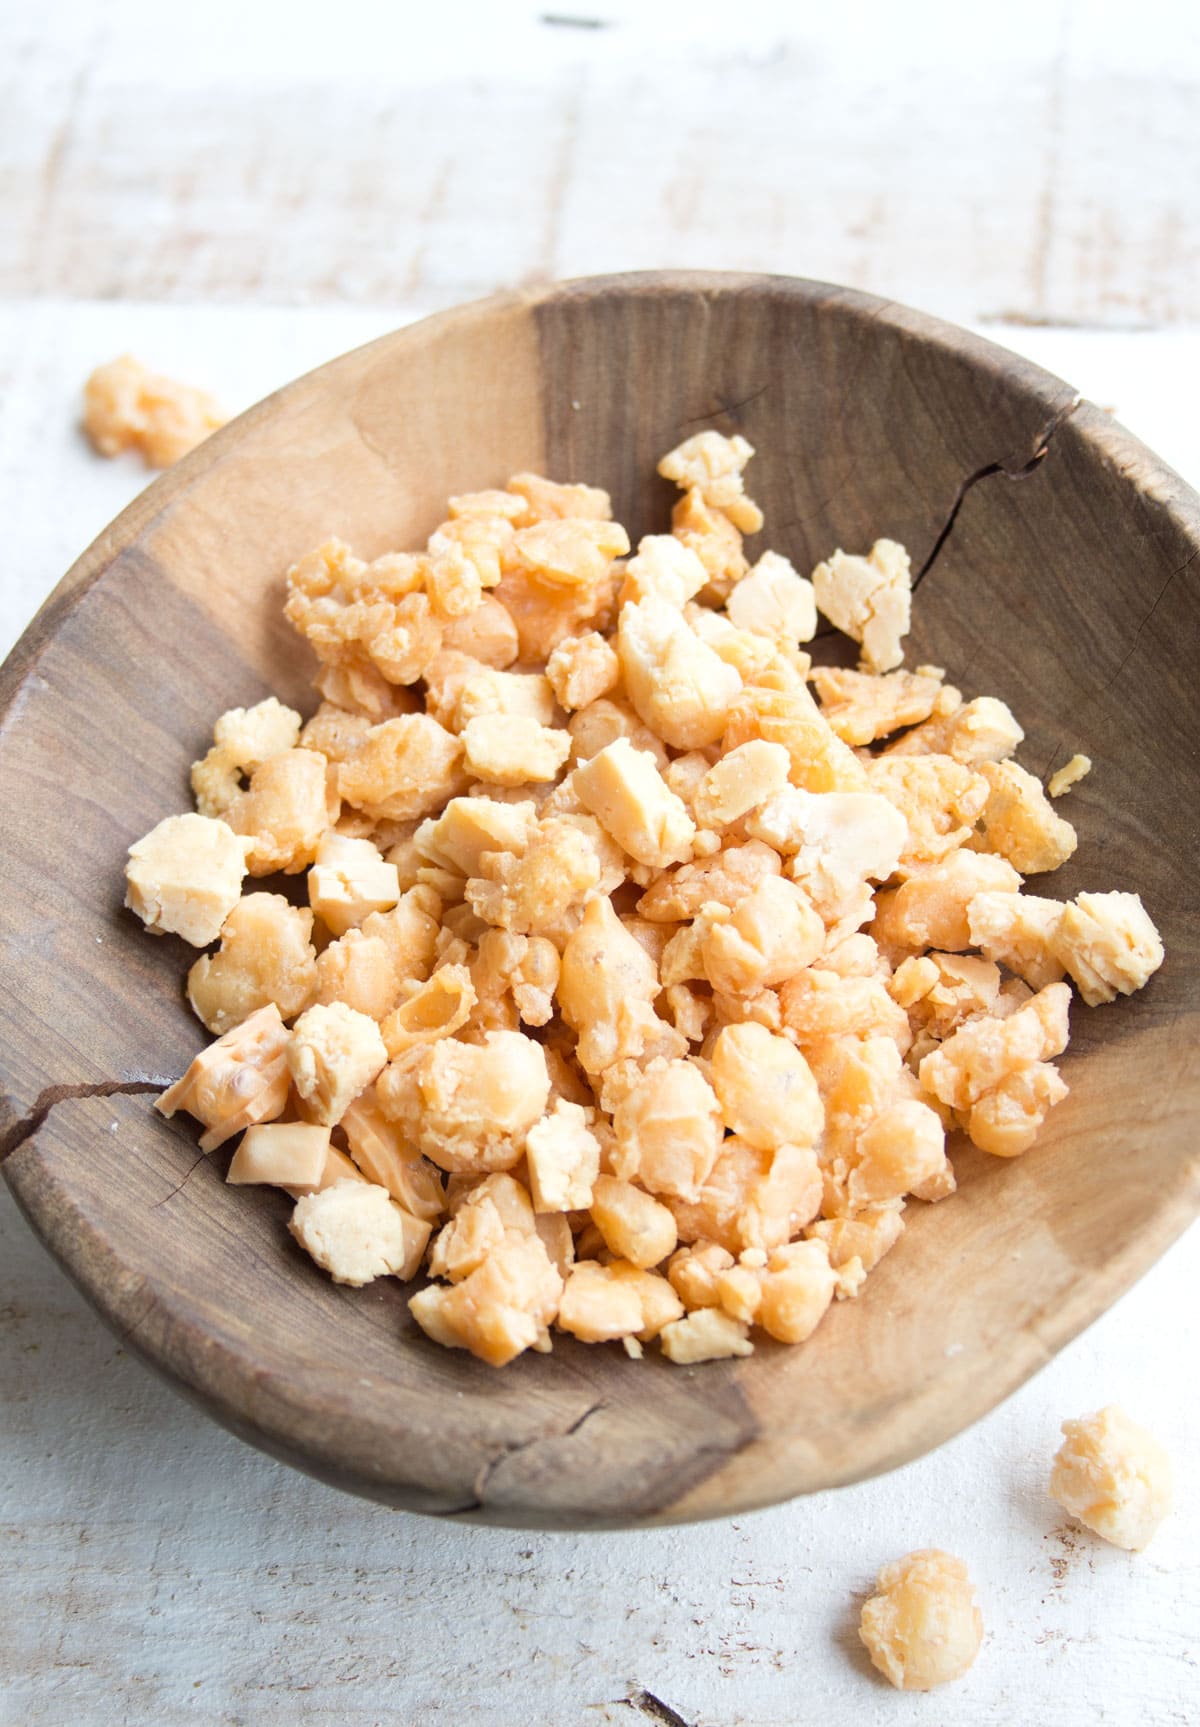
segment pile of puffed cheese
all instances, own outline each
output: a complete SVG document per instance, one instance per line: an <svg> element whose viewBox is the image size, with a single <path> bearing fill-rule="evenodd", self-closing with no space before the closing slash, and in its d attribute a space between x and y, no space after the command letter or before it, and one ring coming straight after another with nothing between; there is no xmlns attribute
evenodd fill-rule
<svg viewBox="0 0 1200 1727"><path fill-rule="evenodd" d="M408 1306L428 1336L500 1366L562 1330L587 1343L618 1339L634 1358L652 1338L679 1364L752 1352L754 1327L785 1343L807 1339L835 1297L851 1297L903 1231L906 1202L941 1200L955 1188L945 1137L957 1129L998 1157L1023 1153L1066 1086L1053 1063L1068 1043L1069 977L1089 1005L1138 989L1163 960L1157 932L1134 893L1083 893L1068 903L1021 892L1024 875L1057 869L1077 838L1014 754L1024 734L1003 701L963 697L935 666L900 670L912 596L907 553L886 539L861 556L836 552L805 578L780 554L745 555L763 517L743 488L748 442L705 430L663 458L658 471L681 488L670 533L643 538L634 555L603 490L522 473L503 488L457 496L424 550L362 561L333 540L289 571L286 615L317 655L320 704L308 722L273 698L223 714L191 776L199 812L168 818L130 849L127 903L153 931L173 931L200 949L186 990L214 1041L157 1104L199 1119L206 1151L240 1135L228 1181L277 1185L296 1197L291 1234L340 1283L429 1275ZM859 671L810 665L818 610L862 646ZM279 873L306 876L307 902L243 882Z"/></svg>

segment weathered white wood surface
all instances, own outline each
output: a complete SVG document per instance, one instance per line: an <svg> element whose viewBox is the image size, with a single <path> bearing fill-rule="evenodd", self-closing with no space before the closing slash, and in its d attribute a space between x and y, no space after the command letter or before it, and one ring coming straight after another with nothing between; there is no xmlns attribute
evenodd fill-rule
<svg viewBox="0 0 1200 1727"><path fill-rule="evenodd" d="M847 282L957 317L1136 327L1200 319L1200 9L1188 0L1013 0L990 8L936 0L815 6L768 0L466 0L435 6L362 0L216 0L168 7L151 0L13 0L0 11L0 295L308 303L451 303L505 284L614 269L685 265L779 270Z"/></svg>
<svg viewBox="0 0 1200 1727"><path fill-rule="evenodd" d="M654 1697L695 1727L908 1727L912 1724L1184 1727L1197 1719L1200 1515L1194 1460L1200 1447L1195 1231L1098 1325L978 1428L892 1477L733 1522L646 1534L578 1537L496 1533L416 1519L357 1502L299 1477L229 1439L124 1355L38 1247L0 1186L0 1516L7 1586L0 1624L0 1722L5 1727L205 1722L254 1727L425 1727L561 1727L667 1721ZM41 304L0 307L0 488L8 531L0 572L0 635L6 644L75 554L144 481L133 462L98 463L72 429L81 377L96 360L131 346L149 360L222 390L232 407L396 322L394 313ZM873 1677L853 1634L857 1605L881 1562L930 1543L963 1555L978 1584L989 1636L973 1674L936 1700L894 1694ZM1060 1418L1118 1399L1159 1433L1178 1461L1180 1506L1145 1556L1125 1555L1068 1526L1043 1492ZM1187 475L1200 477L1200 432L1185 385L1200 360L1196 334L1102 335L1021 330L1012 340L1121 415Z"/></svg>

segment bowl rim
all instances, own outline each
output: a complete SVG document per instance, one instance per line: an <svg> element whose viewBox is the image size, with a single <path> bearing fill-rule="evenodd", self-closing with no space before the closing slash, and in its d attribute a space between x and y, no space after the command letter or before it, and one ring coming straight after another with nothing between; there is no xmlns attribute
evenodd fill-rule
<svg viewBox="0 0 1200 1727"><path fill-rule="evenodd" d="M21 710L21 694L46 647L118 555L206 471L247 428L278 412L317 374L327 375L378 348L400 349L509 310L612 296L761 293L838 305L956 356L1009 385L1058 403L1048 415L1047 433L1064 418L1078 416L1086 438L1114 468L1138 468L1138 484L1200 548L1200 496L1119 422L1092 406L1054 374L983 336L894 301L814 279L775 274L681 270L588 276L487 296L415 320L309 370L257 402L151 483L98 535L48 596L0 668L0 748ZM247 1418L255 1399L231 1397L231 1382L249 1391L261 1380L252 1353L214 1344L213 1357L173 1350L169 1311L154 1344L131 1323L128 1295L115 1276L102 1277L59 1236L52 1240L14 1178L17 1152L23 1164L35 1157L39 1120L29 1132L30 1112L14 1106L5 1077L0 1097L3 1174L26 1218L91 1305L137 1355L237 1436L333 1485L375 1498L367 1478L348 1479L312 1448L297 1447L284 1426ZM901 1466L962 1430L1010 1394L1141 1275L1200 1209L1200 1188L1189 1189L1184 1170L1176 1201L1112 1263L1107 1301L1067 1303L1044 1327L1042 1360L1018 1364L998 1395L910 1447L898 1447L881 1463L832 1483L836 1487ZM572 1520L569 1516L550 1518L551 1527L585 1530L703 1521L769 1505L813 1489L771 1487L765 1493L741 1492L718 1506L670 1508L663 1517ZM520 1519L512 1507L478 1504L425 1513L514 1528L546 1524L545 1518ZM790 1429L780 1424L764 1430L755 1444L766 1448ZM272 1411L287 1407L284 1395Z"/></svg>

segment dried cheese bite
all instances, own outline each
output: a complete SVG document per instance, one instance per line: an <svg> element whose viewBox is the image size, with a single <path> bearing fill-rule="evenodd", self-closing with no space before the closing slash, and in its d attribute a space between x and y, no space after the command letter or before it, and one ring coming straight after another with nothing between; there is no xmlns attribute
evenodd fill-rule
<svg viewBox="0 0 1200 1727"><path fill-rule="evenodd" d="M158 1106L195 1115L206 1151L241 1135L227 1178L292 1194L294 1239L336 1280L429 1276L409 1307L429 1339L500 1366L563 1335L689 1366L807 1340L837 1302L856 1298L903 1233L908 1208L949 1197L961 1135L998 1158L1024 1154L1068 1085L1055 1063L1067 1046L1073 987L1091 1007L1143 986L1164 959L1161 941L1136 893L1095 891L1064 902L1023 888L1073 855L1078 837L1015 755L1024 733L999 697L963 695L937 666L902 666L912 602L905 548L880 538L865 556L834 550L807 576L778 552L744 545L765 523L747 488L751 443L705 429L663 457L659 471L681 491L669 528L631 546L604 490L522 473L503 486L455 496L425 545L364 561L330 539L288 571L285 615L317 659L315 710L308 720L273 697L221 714L191 773L198 813L169 817L130 850L127 902L152 930L174 930L199 948L186 993L213 1041ZM964 1669L978 1643L978 1621L959 1562L931 1552L887 1569L863 1625L873 1656L896 1683L923 1687ZM1059 1454L1055 1491L1114 1538L1142 1539L1157 1511L1153 1458L1138 1503L1096 1511L1099 1476L1133 1482L1135 1441L1108 1411ZM858 669L810 664L818 609L861 646ZM1054 795L1084 771L1080 756L1049 785Z"/></svg>

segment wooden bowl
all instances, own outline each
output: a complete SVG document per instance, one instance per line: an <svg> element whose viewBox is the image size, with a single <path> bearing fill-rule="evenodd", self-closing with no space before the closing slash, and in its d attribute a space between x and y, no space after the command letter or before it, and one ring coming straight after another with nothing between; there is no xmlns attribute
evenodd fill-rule
<svg viewBox="0 0 1200 1727"><path fill-rule="evenodd" d="M1011 1392L1143 1272L1195 1212L1200 970L1194 902L1200 499L1123 429L1046 372L967 333L866 296L804 281L752 276L646 275L593 280L486 301L403 330L313 372L251 410L148 489L84 555L32 624L2 673L0 792L6 827L0 907L0 1058L6 1179L36 1231L119 1336L230 1430L327 1481L400 1507L503 1524L584 1527L690 1520L743 1510L886 1470L942 1442ZM310 704L308 658L279 615L285 565L331 532L369 556L419 542L441 517L448 493L499 484L522 467L607 486L633 538L667 523L670 490L653 475L658 454L705 425L745 433L757 447L751 490L767 511L765 539L805 569L838 545L859 550L884 533L907 543L920 577L908 663L937 662L970 692L1003 696L1027 729L1021 759L1040 774L1082 749L1096 765L1068 802L1081 845L1048 890L1137 889L1161 928L1169 958L1144 993L1092 1011L1077 1004L1064 1072L1072 1088L1033 1150L1015 1163L965 1153L955 1199L910 1209L908 1231L856 1301L839 1304L805 1347L760 1346L752 1359L685 1370L563 1340L499 1373L417 1334L394 1282L353 1291L331 1285L291 1244L284 1195L223 1186L225 1157L200 1158L192 1125L157 1117L147 1092L183 1070L203 1039L180 988L191 949L149 938L121 905L125 847L167 813L188 807L187 772L221 710L274 692Z"/></svg>

